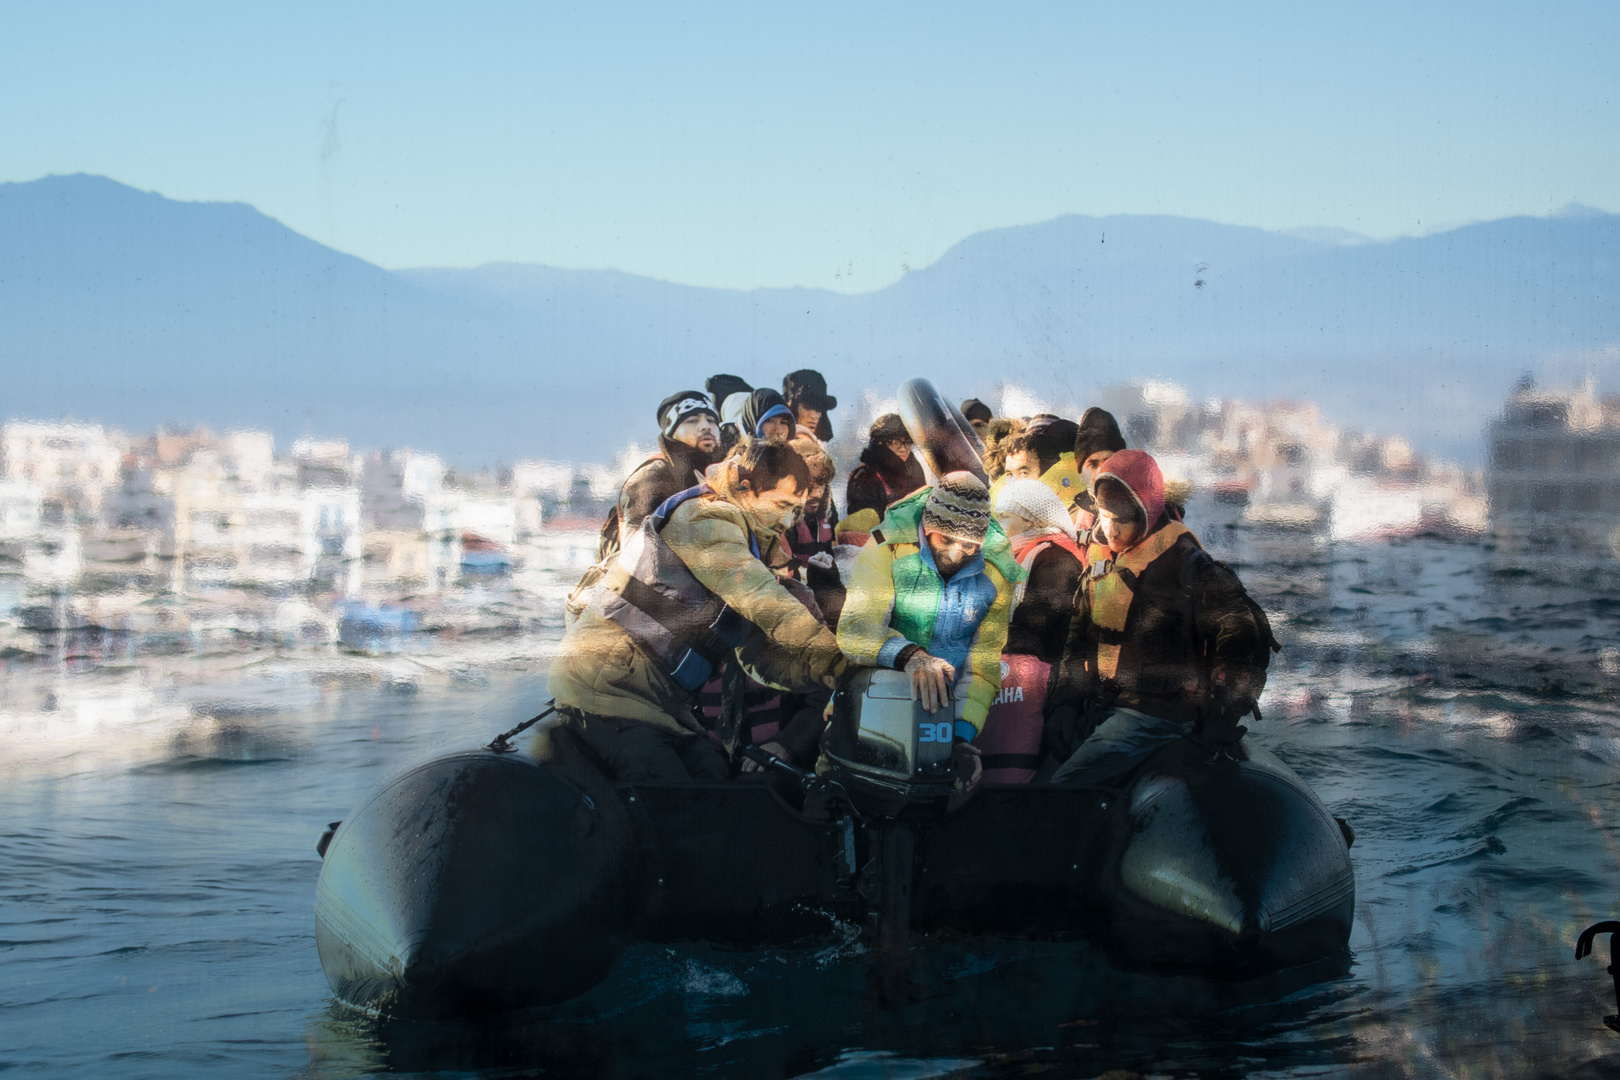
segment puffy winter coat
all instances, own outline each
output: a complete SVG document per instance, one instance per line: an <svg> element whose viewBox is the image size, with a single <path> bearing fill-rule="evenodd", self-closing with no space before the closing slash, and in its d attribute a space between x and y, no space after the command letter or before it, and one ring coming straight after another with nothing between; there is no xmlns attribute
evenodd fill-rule
<svg viewBox="0 0 1620 1080"><path fill-rule="evenodd" d="M963 717L969 730L958 730L964 738L975 738L1000 687L1000 659L1005 642L1014 586L1025 577L999 527L993 525L981 553L946 581L940 576L919 527L927 489L893 504L856 561L838 631L837 643L852 660L867 666L901 668L910 657L909 645L917 646L970 674Z"/></svg>
<svg viewBox="0 0 1620 1080"><path fill-rule="evenodd" d="M723 469L716 481L722 489L685 501L671 513L660 535L691 577L744 621L742 642L734 651L744 670L764 684L799 693L836 685L849 666L831 632L780 583L772 567L786 567L780 540L726 495L729 476ZM558 705L592 714L636 720L679 731L702 731L704 726L691 712L697 694L678 683L668 670L605 611L618 595L613 585L625 577L622 564L594 585L582 610L569 627L550 673L548 689Z"/></svg>

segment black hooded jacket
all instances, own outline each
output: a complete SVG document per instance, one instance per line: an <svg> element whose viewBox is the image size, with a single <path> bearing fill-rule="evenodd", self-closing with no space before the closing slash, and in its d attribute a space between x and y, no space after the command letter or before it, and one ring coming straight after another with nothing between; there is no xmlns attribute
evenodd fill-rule
<svg viewBox="0 0 1620 1080"><path fill-rule="evenodd" d="M925 486L927 480L915 451L904 461L884 444L874 442L861 452L859 465L850 475L846 489L846 516L851 516L866 508L874 509L880 516L891 503Z"/></svg>
<svg viewBox="0 0 1620 1080"><path fill-rule="evenodd" d="M742 411L739 422L741 440L745 442L750 439L757 437L756 432L763 417L772 409L778 406L786 407L786 403L779 392L768 388L760 388L753 391Z"/></svg>
<svg viewBox="0 0 1620 1080"><path fill-rule="evenodd" d="M616 506L609 512L602 528L597 555L599 561L620 548L625 537L670 496L702 482L702 472L721 458L720 449L708 454L660 434L659 453L634 470L622 485Z"/></svg>

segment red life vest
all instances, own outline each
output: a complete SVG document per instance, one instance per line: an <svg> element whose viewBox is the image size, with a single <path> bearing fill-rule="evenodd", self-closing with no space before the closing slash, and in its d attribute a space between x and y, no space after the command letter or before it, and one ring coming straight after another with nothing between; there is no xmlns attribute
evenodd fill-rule
<svg viewBox="0 0 1620 1080"><path fill-rule="evenodd" d="M1034 776L1040 761L1043 714L1050 665L1035 656L1024 654L1004 654L1001 658L1002 679L1000 692L992 702L983 729L974 743L981 750L985 781L997 783L1028 783Z"/></svg>

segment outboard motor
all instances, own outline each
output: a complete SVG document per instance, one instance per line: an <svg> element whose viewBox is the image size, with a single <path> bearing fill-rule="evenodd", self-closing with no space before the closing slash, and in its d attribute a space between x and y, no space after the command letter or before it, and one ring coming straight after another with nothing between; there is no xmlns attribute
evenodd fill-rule
<svg viewBox="0 0 1620 1080"><path fill-rule="evenodd" d="M955 775L952 753L953 721L960 716L962 704L931 714L911 699L910 679L904 672L867 668L836 693L825 751L834 773L862 813L876 817L914 820L941 816L954 789Z"/></svg>

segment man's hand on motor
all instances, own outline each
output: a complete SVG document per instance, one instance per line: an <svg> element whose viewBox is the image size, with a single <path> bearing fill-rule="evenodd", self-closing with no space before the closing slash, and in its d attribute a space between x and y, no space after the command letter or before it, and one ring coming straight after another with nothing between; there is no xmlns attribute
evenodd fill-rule
<svg viewBox="0 0 1620 1080"><path fill-rule="evenodd" d="M965 796L973 793L981 783L983 775L982 752L978 747L962 739L958 739L953 743L952 750L956 774L956 790Z"/></svg>
<svg viewBox="0 0 1620 1080"><path fill-rule="evenodd" d="M949 702L949 689L955 680L956 672L953 664L919 650L906 664L904 669L910 678L911 701L920 702L927 713L934 713Z"/></svg>
<svg viewBox="0 0 1620 1080"><path fill-rule="evenodd" d="M761 745L761 749L792 765L792 755L781 743L772 741ZM744 758L740 768L741 773L750 773L763 771L764 767L750 758Z"/></svg>

